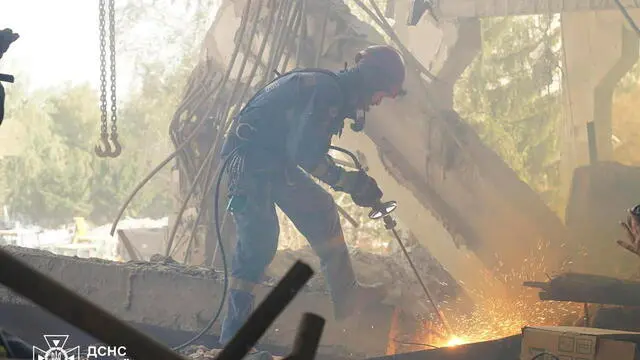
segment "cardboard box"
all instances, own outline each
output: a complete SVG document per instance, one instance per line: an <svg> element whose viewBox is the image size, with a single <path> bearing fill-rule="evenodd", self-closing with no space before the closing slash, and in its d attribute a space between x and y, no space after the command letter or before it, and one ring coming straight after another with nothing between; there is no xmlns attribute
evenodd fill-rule
<svg viewBox="0 0 640 360"><path fill-rule="evenodd" d="M592 328L555 326L525 327L523 331L520 360L531 360L535 357L535 360L640 360L639 350L640 338L640 333ZM544 352L552 355L543 355L535 356Z"/></svg>

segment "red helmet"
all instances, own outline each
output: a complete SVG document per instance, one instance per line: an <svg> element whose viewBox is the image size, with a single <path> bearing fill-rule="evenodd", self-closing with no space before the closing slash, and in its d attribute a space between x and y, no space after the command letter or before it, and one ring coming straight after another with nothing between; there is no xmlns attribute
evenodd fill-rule
<svg viewBox="0 0 640 360"><path fill-rule="evenodd" d="M401 91L405 76L405 67L401 55L393 48L386 45L377 45L368 47L357 54L355 58L357 68L364 76L365 80L365 84L375 91L387 91L395 96Z"/></svg>

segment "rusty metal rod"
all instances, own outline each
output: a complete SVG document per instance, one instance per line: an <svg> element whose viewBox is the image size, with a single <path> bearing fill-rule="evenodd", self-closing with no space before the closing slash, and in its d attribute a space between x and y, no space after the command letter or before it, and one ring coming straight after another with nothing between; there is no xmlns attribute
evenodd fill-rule
<svg viewBox="0 0 640 360"><path fill-rule="evenodd" d="M139 360L185 360L181 356L162 344L129 325L83 297L70 290L55 280L33 268L21 260L16 258L4 249L0 247L0 282L12 290L23 296L69 323L86 332L106 343L115 346L125 346L130 357Z"/></svg>
<svg viewBox="0 0 640 360"><path fill-rule="evenodd" d="M357 228L361 225L345 210L340 206L336 204L338 212L355 228Z"/></svg>
<svg viewBox="0 0 640 360"><path fill-rule="evenodd" d="M447 332L447 335L451 336L455 334L440 308L438 307L434 297L429 290L411 258L399 234L395 228L397 224L395 220L388 214L382 218L386 229L391 230L407 261L428 300L434 309L436 314Z"/></svg>

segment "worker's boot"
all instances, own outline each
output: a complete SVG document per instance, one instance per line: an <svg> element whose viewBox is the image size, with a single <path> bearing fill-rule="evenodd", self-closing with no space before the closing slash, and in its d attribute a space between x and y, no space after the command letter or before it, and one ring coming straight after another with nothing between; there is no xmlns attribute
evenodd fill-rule
<svg viewBox="0 0 640 360"><path fill-rule="evenodd" d="M321 256L322 269L327 281L327 284L331 292L334 308L334 315L337 320L341 320L361 311L374 303L380 303L384 300L385 292L380 284L374 285L364 285L359 283L356 278L352 265L346 244L336 246L330 251L318 254Z"/></svg>
<svg viewBox="0 0 640 360"><path fill-rule="evenodd" d="M228 303L227 310L221 329L220 342L221 344L225 345L234 337L236 333L244 324L253 310L254 302L254 296L251 291L240 290L236 289L230 289L227 298Z"/></svg>

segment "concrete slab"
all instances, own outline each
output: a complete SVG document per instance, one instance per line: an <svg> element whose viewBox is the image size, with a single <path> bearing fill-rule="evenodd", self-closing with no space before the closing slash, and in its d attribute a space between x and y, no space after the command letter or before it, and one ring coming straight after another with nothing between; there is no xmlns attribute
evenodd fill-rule
<svg viewBox="0 0 640 360"><path fill-rule="evenodd" d="M120 263L94 259L85 259L59 256L43 251L9 246L4 249L99 305L125 321L168 329L192 332L200 330L210 320L219 304L224 290L221 274L205 268L187 267L173 263ZM384 355L386 350L393 306L379 306L367 310L366 314L339 322L332 320L332 306L328 293L307 289L298 296L262 339L264 343L286 347L292 345L298 324L304 312L312 312L323 316L327 321L321 345L326 351L359 358ZM34 305L4 288L0 288L0 305ZM259 302L270 290L270 286L262 285L257 292ZM211 331L215 334L219 333L219 321Z"/></svg>

